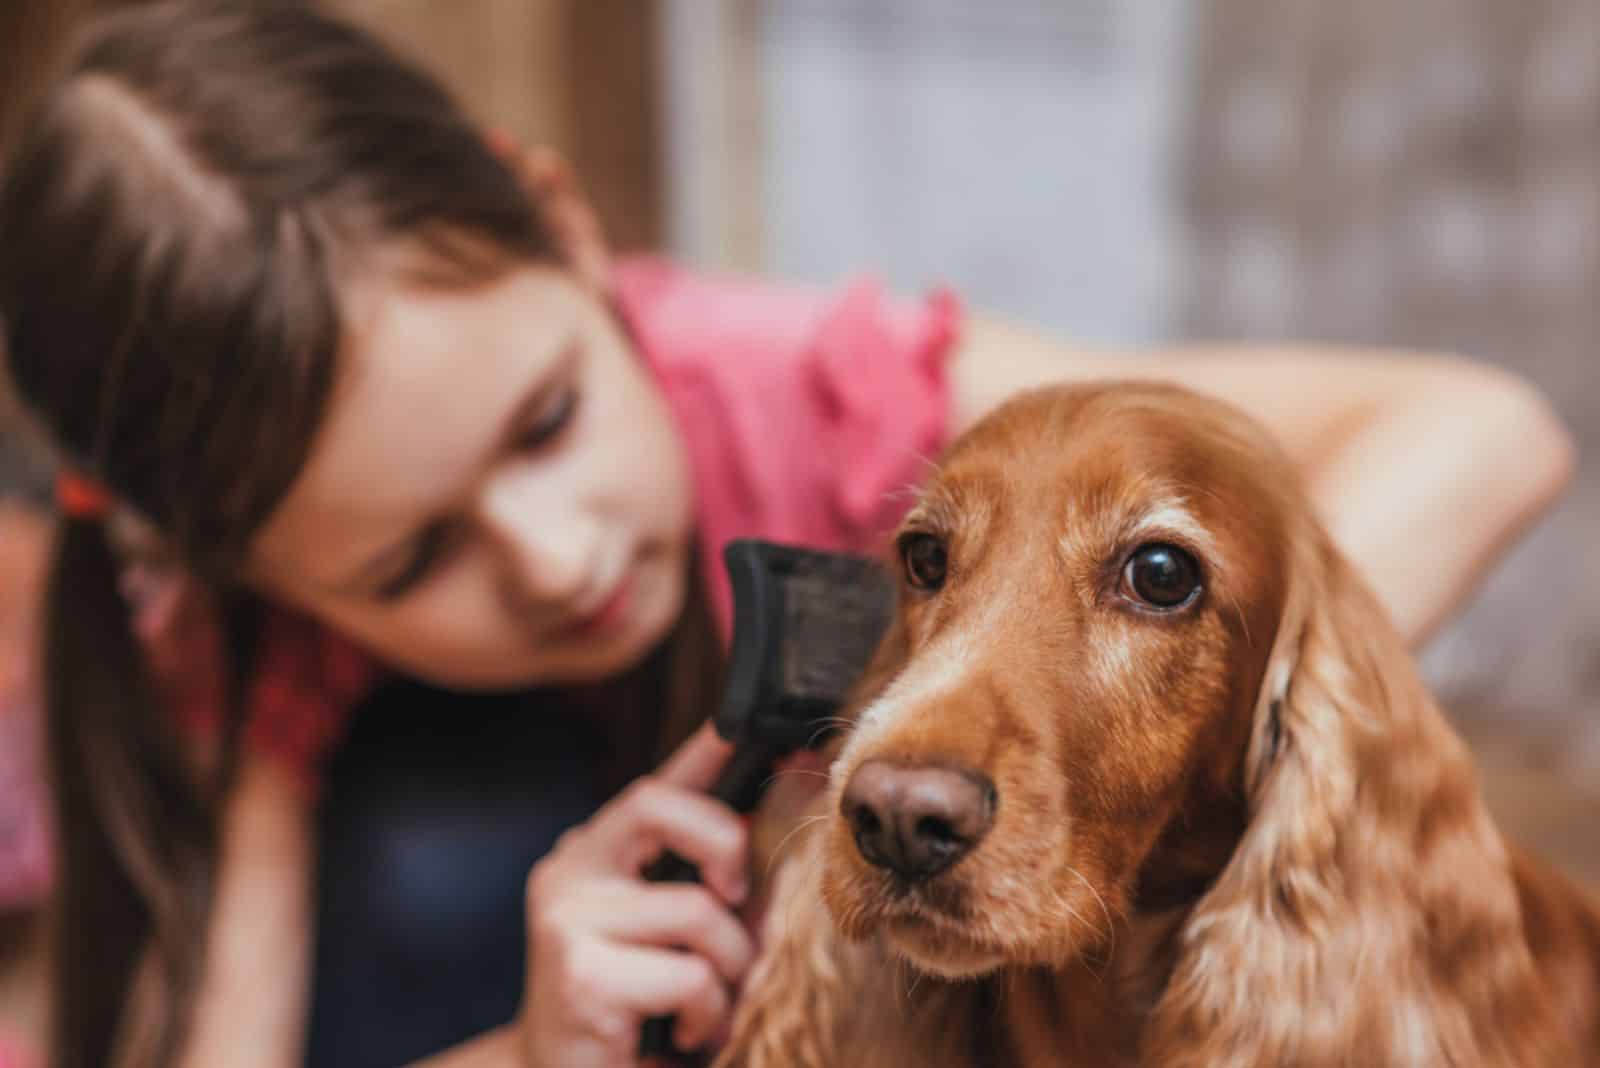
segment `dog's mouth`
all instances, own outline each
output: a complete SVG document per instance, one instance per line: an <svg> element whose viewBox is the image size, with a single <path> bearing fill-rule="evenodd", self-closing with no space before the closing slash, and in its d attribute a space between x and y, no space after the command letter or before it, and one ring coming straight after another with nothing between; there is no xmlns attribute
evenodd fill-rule
<svg viewBox="0 0 1600 1068"><path fill-rule="evenodd" d="M924 973L954 979L973 978L1007 966L1058 965L1100 950L1113 936L1114 914L1107 901L1106 874L1091 856L1069 862L1064 820L1054 820L1052 830L1023 837L1003 828L958 862L929 876L912 877L864 857L846 819L836 819L822 868L822 894L839 929L852 940L878 939L892 952Z"/></svg>
<svg viewBox="0 0 1600 1068"><path fill-rule="evenodd" d="M964 877L965 870L947 871L931 877L912 878L870 863L849 845L843 845L836 862L829 865L840 887L847 886L850 899L859 904L861 912L875 921L886 921L905 916L914 916L946 923L962 923L972 915L972 888Z"/></svg>
<svg viewBox="0 0 1600 1068"><path fill-rule="evenodd" d="M841 927L853 938L881 937L890 949L924 972L951 978L968 977L989 971L1005 962L1006 954L984 937L980 905L965 865L929 878L913 879L863 863L858 855L844 865L830 868L826 882L832 884L829 898Z"/></svg>
<svg viewBox="0 0 1600 1068"><path fill-rule="evenodd" d="M910 963L923 971L948 978L972 977L991 971L1005 963L1008 955L998 947L989 945L978 933L967 909L929 902L927 888L914 886L896 898L880 903L880 916L876 925L887 946Z"/></svg>

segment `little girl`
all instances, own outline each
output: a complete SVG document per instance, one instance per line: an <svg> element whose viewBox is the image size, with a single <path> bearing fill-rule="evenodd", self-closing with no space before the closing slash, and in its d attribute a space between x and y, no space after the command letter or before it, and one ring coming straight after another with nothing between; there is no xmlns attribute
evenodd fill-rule
<svg viewBox="0 0 1600 1068"><path fill-rule="evenodd" d="M299 5L199 1L137 8L98 23L39 110L0 187L0 312L9 380L69 471L49 588L43 665L58 840L52 1063L59 1065L391 1065L433 1055L435 1064L610 1068L633 1064L640 1020L674 1012L682 1046L715 1039L754 949L734 910L747 896L742 823L702 794L726 753L700 724L713 708L730 603L717 555L730 536L752 535L839 549L872 549L940 446L1017 388L1108 375L1165 377L1225 396L1269 423L1300 462L1336 534L1413 639L1430 631L1559 491L1571 459L1565 435L1533 392L1497 372L1453 360L1290 351L1126 355L1080 351L964 312L951 293L901 303L866 280L824 293L703 274L658 259L612 263L580 189L556 157L489 142L432 82L364 35ZM639 867L667 846L700 864L706 886L646 885Z"/></svg>

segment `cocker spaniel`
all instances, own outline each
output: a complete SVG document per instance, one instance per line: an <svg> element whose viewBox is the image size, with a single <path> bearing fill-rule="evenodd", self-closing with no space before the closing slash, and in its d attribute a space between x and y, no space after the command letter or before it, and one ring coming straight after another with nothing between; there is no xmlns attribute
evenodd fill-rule
<svg viewBox="0 0 1600 1068"><path fill-rule="evenodd" d="M1289 462L1258 425L1230 406L1172 386L1120 383L1038 390L1008 403L953 444L897 533L898 610L836 757L821 809L782 857L764 951L719 1064L728 1068L972 1068L1145 1065L1152 1068L1600 1066L1600 911L1578 889L1504 840L1480 797L1469 752L1435 704L1382 608L1323 530Z"/></svg>

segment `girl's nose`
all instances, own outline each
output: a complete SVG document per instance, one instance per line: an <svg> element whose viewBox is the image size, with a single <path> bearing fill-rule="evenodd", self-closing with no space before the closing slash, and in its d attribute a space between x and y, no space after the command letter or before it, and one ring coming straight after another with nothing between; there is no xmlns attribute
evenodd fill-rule
<svg viewBox="0 0 1600 1068"><path fill-rule="evenodd" d="M604 576L596 575L601 538L598 522L583 508L577 495L542 491L531 479L506 480L487 490L483 521L498 549L507 582L519 599L536 604L568 605L592 593L590 586Z"/></svg>

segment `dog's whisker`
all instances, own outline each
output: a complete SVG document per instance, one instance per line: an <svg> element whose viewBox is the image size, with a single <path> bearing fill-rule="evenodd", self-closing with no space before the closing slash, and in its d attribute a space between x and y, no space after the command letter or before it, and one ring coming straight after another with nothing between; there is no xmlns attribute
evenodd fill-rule
<svg viewBox="0 0 1600 1068"><path fill-rule="evenodd" d="M804 768L787 768L778 770L767 780L769 784L784 776L810 776L826 780L831 777L825 772Z"/></svg>
<svg viewBox="0 0 1600 1068"><path fill-rule="evenodd" d="M827 716L817 720L815 724L816 728L807 740L807 748L811 747L824 736L831 729L847 730L853 725L853 721L839 716Z"/></svg>
<svg viewBox="0 0 1600 1068"><path fill-rule="evenodd" d="M835 727L847 729L854 724L852 720L842 716L832 715L823 717L816 721L819 726L826 727Z"/></svg>
<svg viewBox="0 0 1600 1068"><path fill-rule="evenodd" d="M772 855L767 862L765 876L770 879L774 867L781 858L784 851L795 837L810 827L828 818L830 814L825 812L811 816L803 820L788 832L774 849Z"/></svg>
<svg viewBox="0 0 1600 1068"><path fill-rule="evenodd" d="M907 992L907 1002L909 1006L924 975L923 971L919 968L915 968L913 972L911 984Z"/></svg>
<svg viewBox="0 0 1600 1068"><path fill-rule="evenodd" d="M909 1008L910 990L910 966L902 959L895 957L891 961L892 977L891 987L896 1003L904 1010Z"/></svg>
<svg viewBox="0 0 1600 1068"><path fill-rule="evenodd" d="M1106 929L1105 933L1110 945L1108 956L1114 956L1116 939L1115 921L1103 897L1090 881L1077 869L1071 865L1066 865L1066 870L1081 882L1094 898L1099 905L1106 920Z"/></svg>
<svg viewBox="0 0 1600 1068"><path fill-rule="evenodd" d="M1092 933L1098 933L1094 924L1090 922L1072 906L1065 896L1058 893L1056 897L1056 902L1067 915L1069 919L1088 929ZM1103 988L1104 985L1104 974L1089 966L1088 971ZM1085 963L1089 963L1087 957L1084 957Z"/></svg>
<svg viewBox="0 0 1600 1068"><path fill-rule="evenodd" d="M1236 594L1231 594L1227 598L1237 617L1247 646L1253 645L1249 632L1246 616Z"/></svg>

